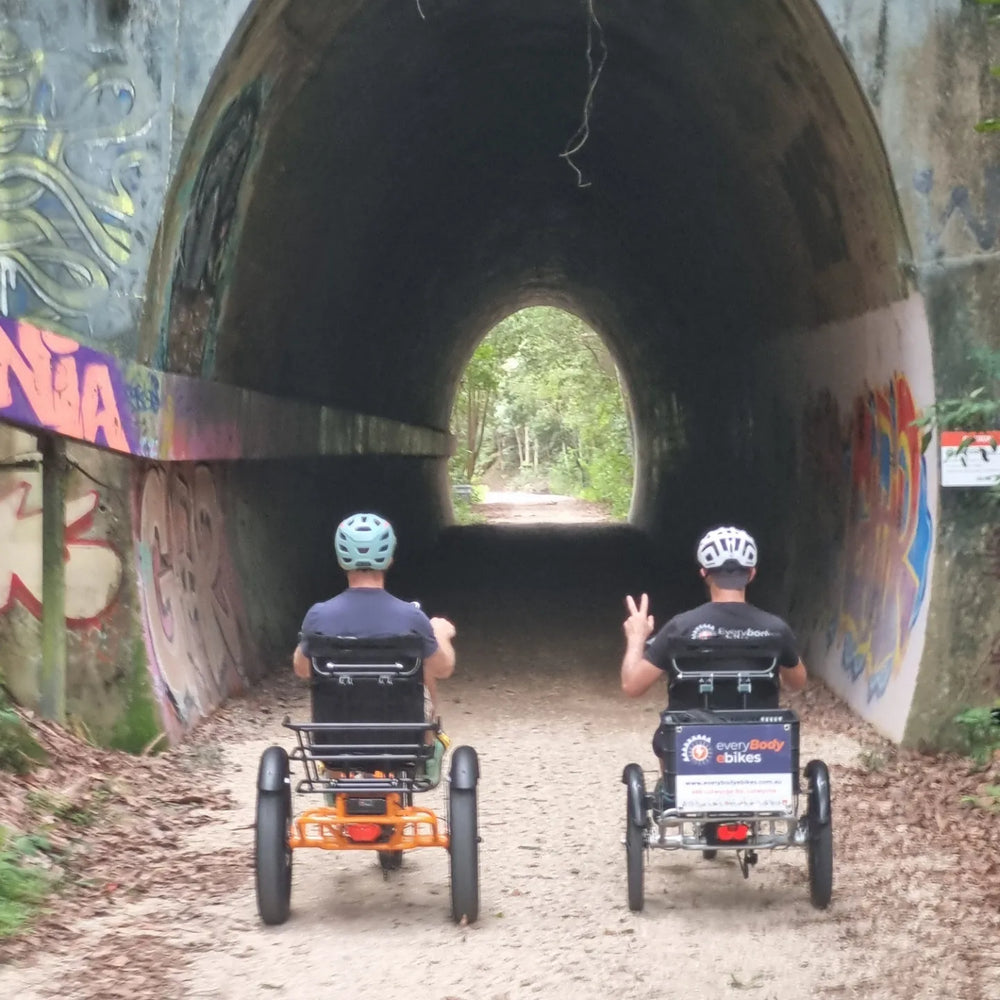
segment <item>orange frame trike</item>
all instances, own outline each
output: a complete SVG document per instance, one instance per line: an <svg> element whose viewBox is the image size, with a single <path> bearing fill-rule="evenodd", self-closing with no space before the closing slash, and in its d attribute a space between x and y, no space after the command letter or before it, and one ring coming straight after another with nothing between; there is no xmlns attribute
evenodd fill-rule
<svg viewBox="0 0 1000 1000"><path fill-rule="evenodd" d="M296 733L299 742L290 755L282 746L271 746L263 753L258 771L255 846L255 869L258 910L265 924L281 924L290 913L293 850L310 847L338 851L376 851L383 871L399 869L405 851L426 847L441 847L449 850L452 914L456 922L477 920L479 907L478 834L478 759L474 748L462 745L453 751L449 778L447 824L430 809L414 806L413 795L436 786L425 774L441 724L425 719L423 675L419 637L411 636L370 639L308 635L302 638L311 663L312 722L293 723L286 717L284 725ZM305 772L293 792L313 796L320 803L294 815L291 762L301 763Z"/></svg>

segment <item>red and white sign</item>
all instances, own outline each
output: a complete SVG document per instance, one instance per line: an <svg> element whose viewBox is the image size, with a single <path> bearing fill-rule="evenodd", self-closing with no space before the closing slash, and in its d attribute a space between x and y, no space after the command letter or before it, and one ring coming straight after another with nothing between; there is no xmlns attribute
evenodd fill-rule
<svg viewBox="0 0 1000 1000"><path fill-rule="evenodd" d="M989 487L1000 484L1000 431L943 431L940 436L941 442L941 486Z"/></svg>

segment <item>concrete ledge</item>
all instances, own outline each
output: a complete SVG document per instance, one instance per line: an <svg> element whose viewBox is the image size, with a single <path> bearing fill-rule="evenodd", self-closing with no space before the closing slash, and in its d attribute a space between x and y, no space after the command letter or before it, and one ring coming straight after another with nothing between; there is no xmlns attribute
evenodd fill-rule
<svg viewBox="0 0 1000 1000"><path fill-rule="evenodd" d="M0 420L35 430L44 430L117 452L164 461L237 460L303 456L394 455L417 457L444 457L451 453L452 441L449 433L375 416L277 397L225 384L159 371L98 351L24 321L0 318Z"/></svg>

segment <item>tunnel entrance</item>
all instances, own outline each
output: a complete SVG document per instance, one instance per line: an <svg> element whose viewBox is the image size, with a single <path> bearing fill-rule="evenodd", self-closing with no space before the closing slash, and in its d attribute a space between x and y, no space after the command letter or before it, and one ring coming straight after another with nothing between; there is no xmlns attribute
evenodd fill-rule
<svg viewBox="0 0 1000 1000"><path fill-rule="evenodd" d="M445 430L455 392L473 348L500 319L537 302L568 309L604 337L630 388L637 468L630 522L667 559L689 559L692 542L708 523L739 521L755 533L766 556L758 598L790 616L829 681L890 732L902 729L919 663L937 488L908 423L933 397L930 345L923 305L907 279L908 245L880 135L847 61L814 0L743 0L733 3L543 0L308 2L253 6L194 124L164 226L149 296L161 312L146 328L146 351L168 369L275 395ZM449 520L447 458L361 457L285 470L300 529L325 534L340 512L376 504L429 550ZM231 477L231 495L261 538L276 533L263 470L246 467ZM314 545L283 562L296 581L328 574L328 553Z"/></svg>
<svg viewBox="0 0 1000 1000"><path fill-rule="evenodd" d="M448 465L458 521L500 518L501 506L514 521L621 520L628 515L633 483L632 436L626 391L616 363L599 335L576 317L558 308L536 307L516 311L493 328L475 350L459 382L450 423L457 447Z"/></svg>

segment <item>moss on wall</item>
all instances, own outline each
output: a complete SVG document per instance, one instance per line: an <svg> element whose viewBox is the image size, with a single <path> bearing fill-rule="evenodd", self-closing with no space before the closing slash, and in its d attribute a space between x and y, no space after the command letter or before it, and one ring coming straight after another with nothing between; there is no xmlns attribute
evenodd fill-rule
<svg viewBox="0 0 1000 1000"><path fill-rule="evenodd" d="M122 710L109 741L111 747L133 753L140 753L156 742L162 731L156 705L151 688L145 646L142 638L139 634L132 640L132 656L129 668L121 682L119 690L122 697Z"/></svg>

